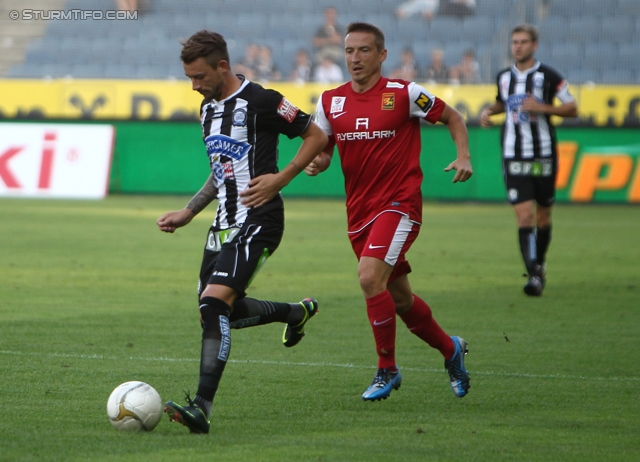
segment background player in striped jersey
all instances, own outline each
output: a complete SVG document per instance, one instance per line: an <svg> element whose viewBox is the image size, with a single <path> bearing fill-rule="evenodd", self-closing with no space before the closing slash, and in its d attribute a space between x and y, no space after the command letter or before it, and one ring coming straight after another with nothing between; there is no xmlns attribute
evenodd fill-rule
<svg viewBox="0 0 640 462"><path fill-rule="evenodd" d="M336 89L323 92L317 106L316 121L329 136L327 148L304 170L310 175L316 175L329 167L335 144L338 148L345 180L349 239L358 260L358 275L375 341L378 358L378 368L373 381L362 396L364 400L374 401L387 398L393 389L399 388L402 378L395 359L396 313L403 320L409 330L443 355L454 395L464 397L469 389L469 376L463 363L467 345L464 339L449 336L436 322L427 303L413 293L407 276L411 269L405 255L418 235L422 217L422 200L421 187L423 176L420 166L421 142L420 119L431 123L442 122L449 129L457 150L457 158L446 167L444 171L457 170L452 182L467 181L472 175L466 125L460 113L421 86L409 81L382 77L382 65L387 56L383 32L369 23L353 23L348 26L345 41L346 64L352 80Z"/></svg>
<svg viewBox="0 0 640 462"><path fill-rule="evenodd" d="M546 284L546 253L550 243L552 226L551 217L552 206L555 200L555 183L558 165L556 132L551 120L552 115L563 117L576 117L578 113L577 104L569 89L568 83L558 71L538 61L534 56L538 46L538 30L534 25L522 24L513 28L511 36L511 52L515 62L513 66L498 73L496 102L481 112L481 126L487 127L492 125L490 116L506 112L501 138L503 161L503 173L509 201L513 205L517 219L520 248L529 279L523 289L527 295L540 296ZM554 105L555 97L561 101L559 106Z"/></svg>
<svg viewBox="0 0 640 462"><path fill-rule="evenodd" d="M279 245L284 231L284 207L280 192L326 145L327 137L308 115L299 110L277 91L265 89L232 71L226 42L220 34L204 30L196 33L183 44L181 58L186 76L191 79L193 89L204 96L201 108L201 122L211 173L203 186L184 209L165 213L156 221L161 231L172 233L178 228L186 225L214 199L219 202L216 218L208 233L203 256L198 289L201 322L203 327L199 385L194 400L187 395L188 405L182 406L170 401L166 403L165 410L172 420L184 424L193 433L209 433L212 403L227 361L231 344L230 329L276 322L286 323L282 341L288 348L298 343L304 334L304 325L317 311L318 303L310 298L298 303L267 302L246 297L246 290L260 268ZM295 157L282 171L278 171L278 140L281 133L291 138L301 137L303 141Z"/></svg>

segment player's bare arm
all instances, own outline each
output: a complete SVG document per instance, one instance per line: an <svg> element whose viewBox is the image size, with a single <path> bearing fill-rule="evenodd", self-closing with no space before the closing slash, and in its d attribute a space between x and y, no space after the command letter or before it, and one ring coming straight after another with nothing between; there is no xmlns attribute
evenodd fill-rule
<svg viewBox="0 0 640 462"><path fill-rule="evenodd" d="M267 174L254 178L248 182L249 188L240 193L244 205L248 207L258 207L265 204L275 197L292 179L305 169L305 168L324 148L328 141L328 136L312 121L307 128L301 135L303 141L294 159L281 171L276 174Z"/></svg>
<svg viewBox="0 0 640 462"><path fill-rule="evenodd" d="M539 101L531 95L529 93L529 96L523 100L521 108L526 112L539 113L563 117L576 117L578 113L577 105L575 101L568 102L558 106L543 103Z"/></svg>
<svg viewBox="0 0 640 462"><path fill-rule="evenodd" d="M453 170L457 171L453 179L453 183L466 181L472 176L473 171L470 159L470 155L468 139L468 133L465 121L461 114L452 107L446 105L439 119L440 122L446 125L455 144L457 151L457 158L443 170L446 172Z"/></svg>
<svg viewBox="0 0 640 462"><path fill-rule="evenodd" d="M325 171L329 168L332 159L333 153L333 148L329 149L325 148L305 169L305 173L309 176L315 176Z"/></svg>
<svg viewBox="0 0 640 462"><path fill-rule="evenodd" d="M173 233L177 228L185 226L201 211L217 197L217 189L214 185L213 180L213 174L211 174L206 181L202 188L195 194L186 207L178 211L173 211L165 213L157 220L157 224L160 230L164 232Z"/></svg>
<svg viewBox="0 0 640 462"><path fill-rule="evenodd" d="M480 121L480 125L485 128L494 125L490 118L494 115L500 114L505 112L505 107L503 103L498 101L486 108L481 112Z"/></svg>

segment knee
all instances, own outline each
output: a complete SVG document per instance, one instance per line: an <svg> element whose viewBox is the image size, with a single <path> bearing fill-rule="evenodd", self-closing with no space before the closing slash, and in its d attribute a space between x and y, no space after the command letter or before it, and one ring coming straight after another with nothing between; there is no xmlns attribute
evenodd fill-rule
<svg viewBox="0 0 640 462"><path fill-rule="evenodd" d="M538 213L536 221L537 227L540 229L546 229L550 228L551 224L551 215L548 211L543 213Z"/></svg>
<svg viewBox="0 0 640 462"><path fill-rule="evenodd" d="M380 277L376 272L369 269L364 269L360 268L358 272L359 281L361 289L365 295L366 299L372 297L386 290L386 284Z"/></svg>
<svg viewBox="0 0 640 462"><path fill-rule="evenodd" d="M203 325L205 326L209 323L214 322L221 316L230 317L230 306L223 301L214 297L203 297L200 301L200 312Z"/></svg>
<svg viewBox="0 0 640 462"><path fill-rule="evenodd" d="M519 212L517 215L518 226L522 228L525 227L533 227L535 224L535 217L533 213L531 212Z"/></svg>

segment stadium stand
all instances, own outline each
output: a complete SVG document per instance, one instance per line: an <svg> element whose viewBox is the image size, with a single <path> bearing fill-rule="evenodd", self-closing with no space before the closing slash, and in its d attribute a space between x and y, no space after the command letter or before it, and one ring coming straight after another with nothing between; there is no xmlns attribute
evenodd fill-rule
<svg viewBox="0 0 640 462"><path fill-rule="evenodd" d="M271 48L275 62L284 76L288 75L295 51L303 46L310 50L313 33L321 23L324 7L337 5L339 13L339 23L343 26L354 20L365 20L377 24L385 31L391 56L390 70L404 47L411 46L423 69L428 64L431 48L442 47L448 66L459 61L464 51L470 48L476 52L484 82L492 83L497 71L509 63L508 34L514 23L528 21L539 26L541 33L539 57L562 71L574 84L602 79L602 83L640 83L637 46L631 42L640 31L640 0L575 0L477 0L476 15L464 18L437 16L429 22L418 16L398 20L393 13L397 2L386 0L321 0L292 2L288 0L247 0L240 2L236 0L151 0L136 20L58 20L12 23L7 18L10 5L19 0L0 0L0 46L5 47L4 60L0 61L0 77L18 78L69 77L81 78L168 79L184 78L179 59L180 41L199 29L206 28L220 31L228 40L233 59L240 59L250 41L264 43ZM115 8L113 0L40 0L42 10L61 9L105 10Z"/></svg>

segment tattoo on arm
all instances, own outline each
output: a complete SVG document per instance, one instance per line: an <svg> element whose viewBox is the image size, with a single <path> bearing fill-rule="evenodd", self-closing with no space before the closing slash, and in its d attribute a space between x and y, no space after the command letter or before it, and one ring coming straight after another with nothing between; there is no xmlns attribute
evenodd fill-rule
<svg viewBox="0 0 640 462"><path fill-rule="evenodd" d="M196 215L209 205L217 196L217 189L214 185L212 176L210 176L205 183L199 192L194 195L194 196L188 204L186 208L190 209L195 215Z"/></svg>

